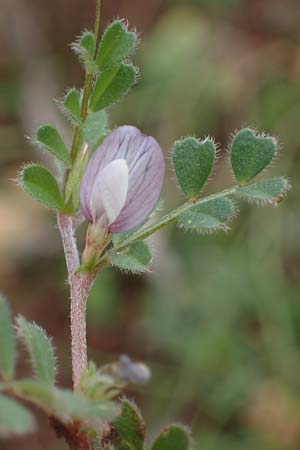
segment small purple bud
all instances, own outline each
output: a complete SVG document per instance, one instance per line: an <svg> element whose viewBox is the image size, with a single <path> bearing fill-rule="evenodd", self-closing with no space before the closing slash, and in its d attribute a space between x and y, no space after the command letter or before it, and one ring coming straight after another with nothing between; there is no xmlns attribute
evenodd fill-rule
<svg viewBox="0 0 300 450"><path fill-rule="evenodd" d="M122 126L113 131L103 142L91 157L81 183L80 198L81 209L87 220L94 225L105 225L110 233L116 233L128 231L142 224L147 218L157 203L161 192L165 171L165 162L161 148L154 138L143 135L138 129L132 126Z"/></svg>
<svg viewBox="0 0 300 450"><path fill-rule="evenodd" d="M134 362L126 355L121 355L119 361L121 376L125 381L137 384L144 384L148 382L151 377L151 372L149 368L144 364L140 362Z"/></svg>

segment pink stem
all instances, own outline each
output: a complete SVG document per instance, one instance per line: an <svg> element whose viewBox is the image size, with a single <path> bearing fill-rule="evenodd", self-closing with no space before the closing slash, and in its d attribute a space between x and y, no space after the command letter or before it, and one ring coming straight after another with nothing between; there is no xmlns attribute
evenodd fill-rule
<svg viewBox="0 0 300 450"><path fill-rule="evenodd" d="M87 369L87 351L86 328L86 306L88 295L95 278L95 273L77 273L80 266L78 251L76 241L74 234L73 221L73 217L60 213L57 216L58 225L62 239L69 279L71 299L71 336L72 358L72 366L73 386L75 390L78 387L82 373Z"/></svg>

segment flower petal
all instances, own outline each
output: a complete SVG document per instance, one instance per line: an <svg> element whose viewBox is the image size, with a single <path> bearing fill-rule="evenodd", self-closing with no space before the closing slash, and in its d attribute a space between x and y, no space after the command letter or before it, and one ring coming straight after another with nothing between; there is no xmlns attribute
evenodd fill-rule
<svg viewBox="0 0 300 450"><path fill-rule="evenodd" d="M97 223L97 221L101 220L104 214L108 220L107 219L108 225L115 221L125 204L128 190L128 179L129 173L127 164L124 159L117 159L106 165L99 173L96 178L94 183L90 200L90 208L92 215L93 223Z"/></svg>
<svg viewBox="0 0 300 450"><path fill-rule="evenodd" d="M110 162L115 159L125 159L122 155L122 143L125 148L131 136L135 136L141 132L137 128L130 126L124 126L118 128L108 135L92 156L89 162L83 177L80 190L80 202L82 211L88 221L93 222L92 213L90 207L90 197L97 174Z"/></svg>
<svg viewBox="0 0 300 450"><path fill-rule="evenodd" d="M129 170L129 178L128 191L125 205L116 220L111 224L110 229L113 232L119 232L128 231L143 223L155 206L159 198L163 182L165 170L165 164L163 154L159 145L154 138L145 136L136 128L132 126L122 126L113 131L103 142L95 152L91 158L83 178L81 186L80 198L82 211L88 220L92 222L93 218L90 201L90 197L93 186L98 175L103 168L112 161L116 159L125 159Z"/></svg>
<svg viewBox="0 0 300 450"><path fill-rule="evenodd" d="M128 193L125 205L117 219L110 227L112 232L121 232L128 231L143 223L157 204L162 188L165 171L165 163L162 151L159 145L154 138L143 136L143 142L135 159L129 164L129 182Z"/></svg>

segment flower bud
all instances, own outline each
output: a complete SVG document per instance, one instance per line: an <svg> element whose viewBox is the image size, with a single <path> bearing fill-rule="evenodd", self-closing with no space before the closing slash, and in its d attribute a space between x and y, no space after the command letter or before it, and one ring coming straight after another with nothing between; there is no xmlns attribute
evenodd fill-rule
<svg viewBox="0 0 300 450"><path fill-rule="evenodd" d="M134 362L126 355L121 355L119 360L119 364L121 377L124 381L129 382L136 384L145 384L150 380L151 376L151 372L149 368L143 363L139 362Z"/></svg>

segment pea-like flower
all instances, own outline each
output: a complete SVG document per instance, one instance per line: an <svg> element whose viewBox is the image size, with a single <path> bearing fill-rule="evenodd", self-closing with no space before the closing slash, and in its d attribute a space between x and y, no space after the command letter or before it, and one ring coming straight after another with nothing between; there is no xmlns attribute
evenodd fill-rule
<svg viewBox="0 0 300 450"><path fill-rule="evenodd" d="M103 142L92 156L90 160L82 180L80 195L81 208L88 221L95 224L99 222L106 225L112 233L124 232L133 229L144 222L155 206L159 198L162 187L165 169L165 164L162 151L156 140L152 137L143 135L138 129L132 126L122 126L113 131Z"/></svg>
<svg viewBox="0 0 300 450"><path fill-rule="evenodd" d="M82 211L87 220L92 224L93 236L89 241L95 241L95 235L98 234L97 241L99 242L101 230L109 234L128 231L143 224L157 203L162 189L165 170L165 162L161 148L154 138L143 134L136 128L132 126L122 126L110 133L92 156L83 177L80 192L80 202Z"/></svg>

